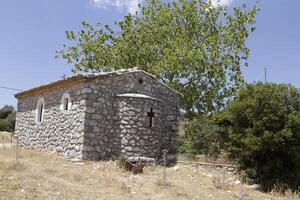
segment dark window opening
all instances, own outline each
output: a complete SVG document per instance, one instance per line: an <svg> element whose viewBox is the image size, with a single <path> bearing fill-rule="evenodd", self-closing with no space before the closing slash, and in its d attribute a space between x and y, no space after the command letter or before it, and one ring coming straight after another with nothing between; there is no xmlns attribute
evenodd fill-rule
<svg viewBox="0 0 300 200"><path fill-rule="evenodd" d="M154 125L154 121L155 113L153 112L153 108L150 108L150 112L147 113L147 117L149 117L149 127L153 127Z"/></svg>
<svg viewBox="0 0 300 200"><path fill-rule="evenodd" d="M142 83L144 82L142 78L140 78L139 81L140 84L144 84Z"/></svg>
<svg viewBox="0 0 300 200"><path fill-rule="evenodd" d="M39 107L38 114L38 122L42 122L43 115L43 111L44 107L42 102Z"/></svg>
<svg viewBox="0 0 300 200"><path fill-rule="evenodd" d="M69 102L68 98L67 97L64 101L64 110L69 110L68 106Z"/></svg>

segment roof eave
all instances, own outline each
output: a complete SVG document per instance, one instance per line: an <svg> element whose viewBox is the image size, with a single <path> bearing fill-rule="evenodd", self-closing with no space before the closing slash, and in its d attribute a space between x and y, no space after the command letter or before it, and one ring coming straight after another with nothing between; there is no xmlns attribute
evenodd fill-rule
<svg viewBox="0 0 300 200"><path fill-rule="evenodd" d="M48 91L48 90L57 88L65 86L71 84L75 82L80 82L85 81L89 79L88 77L81 75L77 75L79 76L76 76L61 80L47 84L36 87L19 93L15 94L15 98L19 99L30 96L34 94L39 93L44 91Z"/></svg>

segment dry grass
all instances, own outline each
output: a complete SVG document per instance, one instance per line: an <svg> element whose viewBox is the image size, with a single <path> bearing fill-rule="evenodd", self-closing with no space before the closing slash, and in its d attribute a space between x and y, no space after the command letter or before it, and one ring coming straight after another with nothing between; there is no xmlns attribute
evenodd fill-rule
<svg viewBox="0 0 300 200"><path fill-rule="evenodd" d="M273 196L277 198L278 199L282 199L295 200L299 200L300 198L300 193L294 192L293 192L290 190L286 191L285 193L277 192L272 192Z"/></svg>
<svg viewBox="0 0 300 200"><path fill-rule="evenodd" d="M289 200L299 200L300 198L300 193L298 192L294 192L289 189L288 188L286 185L277 185L275 186L274 187L272 192L273 196L274 196L278 198L282 198L289 197Z"/></svg>
<svg viewBox="0 0 300 200"><path fill-rule="evenodd" d="M51 153L40 152L21 149L20 153L22 157L17 163L15 156L15 150L9 149L0 149L0 199L74 199L129 200L133 199L140 200L156 200L160 199L169 200L207 200L205 199L232 200L240 199L267 200L279 199L282 200L294 200L293 193L286 196L275 194L266 194L250 189L245 185L240 184L238 185L233 184L228 181L238 179L234 175L200 167L178 165L166 170L167 177L166 181L163 181L163 167L145 167L145 174L138 175L134 175L119 168L115 162L91 162L87 161L77 163L64 160Z"/></svg>
<svg viewBox="0 0 300 200"><path fill-rule="evenodd" d="M11 141L11 133L7 132L0 132L0 144L5 143L10 143Z"/></svg>

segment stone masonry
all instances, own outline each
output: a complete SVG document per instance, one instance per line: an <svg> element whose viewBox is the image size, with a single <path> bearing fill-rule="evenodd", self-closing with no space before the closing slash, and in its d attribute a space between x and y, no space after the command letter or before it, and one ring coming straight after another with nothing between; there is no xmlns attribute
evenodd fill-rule
<svg viewBox="0 0 300 200"><path fill-rule="evenodd" d="M121 155L127 158L135 158L156 159L160 158L163 149L167 149L171 153L176 153L178 148L176 139L178 131L179 117L179 93L166 86L153 76L141 70L132 69L98 74L78 75L25 91L15 95L18 99L18 108L15 134L21 146L45 150L55 151L69 159L82 160L80 159L96 160L115 159Z"/></svg>

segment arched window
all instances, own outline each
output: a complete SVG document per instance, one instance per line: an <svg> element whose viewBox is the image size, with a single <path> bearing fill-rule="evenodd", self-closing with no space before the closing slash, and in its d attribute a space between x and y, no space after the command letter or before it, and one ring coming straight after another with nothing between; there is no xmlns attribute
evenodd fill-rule
<svg viewBox="0 0 300 200"><path fill-rule="evenodd" d="M43 98L42 98L38 100L36 112L36 120L37 122L41 122L43 121L44 109L45 109L44 100Z"/></svg>
<svg viewBox="0 0 300 200"><path fill-rule="evenodd" d="M70 110L72 106L71 98L69 94L70 93L64 93L61 101L61 110Z"/></svg>

